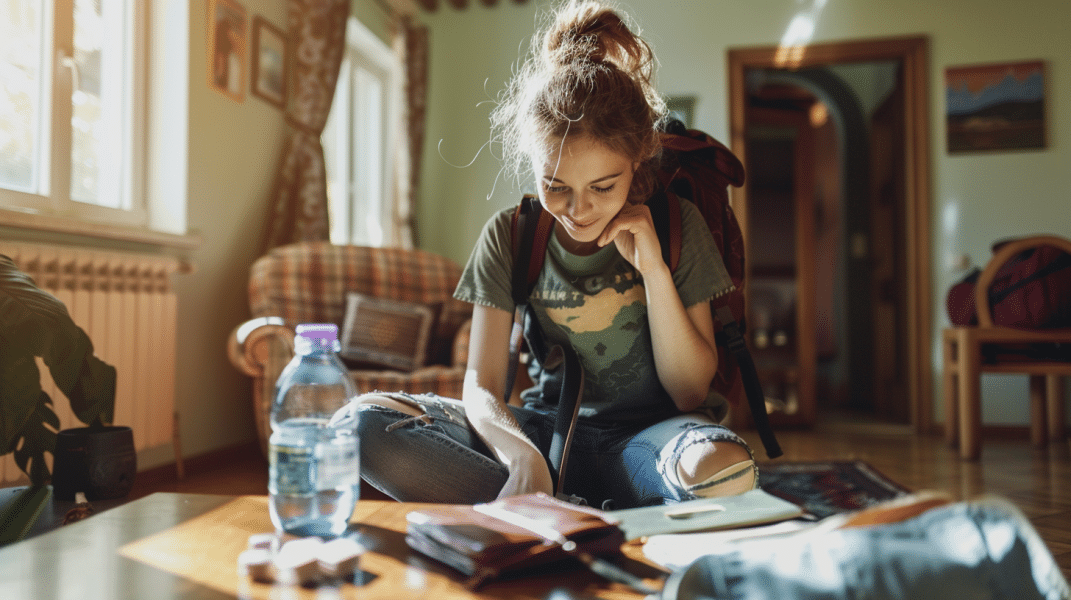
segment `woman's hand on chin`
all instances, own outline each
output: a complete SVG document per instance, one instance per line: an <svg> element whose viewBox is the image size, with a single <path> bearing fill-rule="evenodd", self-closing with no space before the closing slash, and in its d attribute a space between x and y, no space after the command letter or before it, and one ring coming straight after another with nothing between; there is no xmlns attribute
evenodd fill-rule
<svg viewBox="0 0 1071 600"><path fill-rule="evenodd" d="M645 205L626 204L608 225L598 239L599 246L605 246L612 242L617 246L619 252L642 275L663 265L661 248L649 208Z"/></svg>

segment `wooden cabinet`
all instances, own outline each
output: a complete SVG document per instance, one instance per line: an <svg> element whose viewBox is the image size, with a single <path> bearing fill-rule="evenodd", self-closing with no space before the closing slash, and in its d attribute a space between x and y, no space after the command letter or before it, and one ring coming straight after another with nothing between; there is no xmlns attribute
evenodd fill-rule
<svg viewBox="0 0 1071 600"><path fill-rule="evenodd" d="M747 316L749 343L766 396L784 403L783 410L770 414L773 425L813 425L816 411L816 270L814 244L815 200L814 129L803 112L749 108L746 140L749 243L748 247Z"/></svg>

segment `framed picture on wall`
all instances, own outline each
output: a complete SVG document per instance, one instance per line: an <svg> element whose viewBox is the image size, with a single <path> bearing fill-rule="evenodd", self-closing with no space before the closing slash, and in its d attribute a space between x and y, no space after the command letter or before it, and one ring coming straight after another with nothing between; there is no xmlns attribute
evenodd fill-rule
<svg viewBox="0 0 1071 600"><path fill-rule="evenodd" d="M288 39L282 30L258 15L253 20L252 42L253 52L251 89L253 94L284 110L287 101L288 55Z"/></svg>
<svg viewBox="0 0 1071 600"><path fill-rule="evenodd" d="M1044 63L1040 61L949 67L945 69L947 146L949 154L1024 149L1039 149L1045 147Z"/></svg>
<svg viewBox="0 0 1071 600"><path fill-rule="evenodd" d="M694 113L696 98L693 96L672 96L667 98L666 103L667 109L671 117L679 120L688 128L693 128Z"/></svg>
<svg viewBox="0 0 1071 600"><path fill-rule="evenodd" d="M246 79L247 51L246 41L248 24L245 8L235 0L208 0L208 55L209 61L208 78L210 86L240 102L244 101L244 83Z"/></svg>

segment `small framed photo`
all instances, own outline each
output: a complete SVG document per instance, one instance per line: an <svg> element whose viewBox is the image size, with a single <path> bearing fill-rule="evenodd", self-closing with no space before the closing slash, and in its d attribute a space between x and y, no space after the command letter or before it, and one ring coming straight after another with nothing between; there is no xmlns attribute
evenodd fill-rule
<svg viewBox="0 0 1071 600"><path fill-rule="evenodd" d="M947 124L947 149L950 154L995 151L1043 149L1046 145L1044 63L1040 61L949 67L945 69L946 116Z"/></svg>
<svg viewBox="0 0 1071 600"><path fill-rule="evenodd" d="M210 86L240 102L244 101L244 84L246 80L247 58L247 16L244 7L235 0L208 0L208 50L209 64L208 77Z"/></svg>
<svg viewBox="0 0 1071 600"><path fill-rule="evenodd" d="M253 59L251 90L253 94L284 110L287 101L288 59L288 40L283 31L258 15L254 18L252 35Z"/></svg>
<svg viewBox="0 0 1071 600"><path fill-rule="evenodd" d="M696 97L692 96L672 96L667 98L666 105L668 111L671 117L680 121L688 128L693 128L694 113L696 101Z"/></svg>

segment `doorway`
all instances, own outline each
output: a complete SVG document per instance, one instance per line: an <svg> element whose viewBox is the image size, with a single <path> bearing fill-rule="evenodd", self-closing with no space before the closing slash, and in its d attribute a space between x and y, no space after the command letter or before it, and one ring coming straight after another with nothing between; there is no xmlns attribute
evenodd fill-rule
<svg viewBox="0 0 1071 600"><path fill-rule="evenodd" d="M783 410L770 416L775 424L808 425L835 412L877 422L908 424L921 431L931 427L929 193L926 46L925 38L899 38L806 46L788 54L778 47L730 50L731 146L748 169L748 184L734 191L733 205L745 234L748 270L748 314L751 343L767 395L784 401Z"/></svg>

